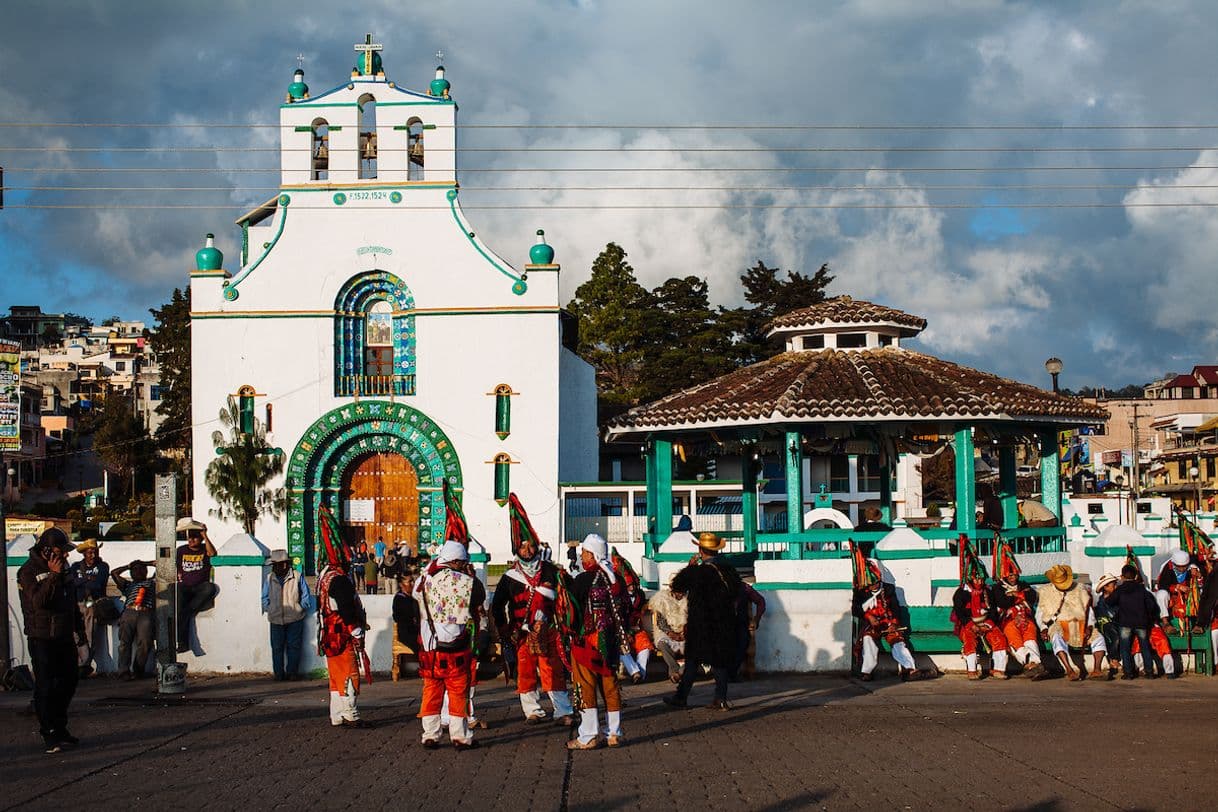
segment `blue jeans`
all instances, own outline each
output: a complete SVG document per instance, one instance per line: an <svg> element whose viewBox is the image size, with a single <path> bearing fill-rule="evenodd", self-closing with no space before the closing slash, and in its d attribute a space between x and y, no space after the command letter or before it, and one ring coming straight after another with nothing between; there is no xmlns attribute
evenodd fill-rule
<svg viewBox="0 0 1218 812"><path fill-rule="evenodd" d="M304 623L303 619L287 624L270 623L270 638L272 665L275 678L279 680L286 679L288 675L296 675L299 670L303 638Z"/></svg>
<svg viewBox="0 0 1218 812"><path fill-rule="evenodd" d="M1145 675L1153 675L1156 665L1159 672L1163 673L1163 666L1150 644L1148 628L1141 628L1120 626L1119 630L1121 663L1124 675L1132 676L1136 673L1133 665L1132 642L1135 637L1138 639L1143 661L1143 670Z"/></svg>

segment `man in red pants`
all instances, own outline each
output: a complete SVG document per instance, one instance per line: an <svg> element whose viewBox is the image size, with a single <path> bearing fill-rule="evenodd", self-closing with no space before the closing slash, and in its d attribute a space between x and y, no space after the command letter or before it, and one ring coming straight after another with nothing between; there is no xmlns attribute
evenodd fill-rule
<svg viewBox="0 0 1218 812"><path fill-rule="evenodd" d="M1008 641L998 625L995 611L986 586L984 569L979 569L967 577L954 594L952 616L958 638L960 638L969 680L980 679L978 663L978 644L982 639L990 646L992 653L992 673L1000 679L1007 679Z"/></svg>
<svg viewBox="0 0 1218 812"><path fill-rule="evenodd" d="M458 541L447 541L434 562L416 584L414 594L420 608L420 630L419 673L424 683L419 716L422 722L422 745L429 750L439 746L441 731L441 711L445 695L448 699L449 735L455 748L462 751L476 746L468 721L468 704L473 656L473 633L486 598L485 588L480 580L462 571L468 559L468 549Z"/></svg>
<svg viewBox="0 0 1218 812"><path fill-rule="evenodd" d="M559 634L554 622L554 612L559 580L562 576L555 564L541 559L537 537L515 495L509 495L513 544L516 560L500 579L493 597L491 611L501 640L510 642L517 653L517 690L526 722L532 724L545 721L547 716L540 703L539 687L547 693L553 705L555 721L568 726L573 723L574 715L568 694L560 650Z"/></svg>

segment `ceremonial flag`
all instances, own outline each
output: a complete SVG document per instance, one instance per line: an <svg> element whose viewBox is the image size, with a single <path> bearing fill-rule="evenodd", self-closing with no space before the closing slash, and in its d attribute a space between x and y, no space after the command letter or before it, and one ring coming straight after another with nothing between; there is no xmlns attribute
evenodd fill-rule
<svg viewBox="0 0 1218 812"><path fill-rule="evenodd" d="M962 584L969 582L977 578L984 582L988 577L983 563L975 552L969 539L966 534L960 534L958 542L959 554L959 577Z"/></svg>
<svg viewBox="0 0 1218 812"><path fill-rule="evenodd" d="M445 525L445 541L456 541L468 547L470 540L467 523L460 505L447 479L443 480L443 498L446 512Z"/></svg>
<svg viewBox="0 0 1218 812"><path fill-rule="evenodd" d="M1188 552L1207 574L1211 566L1214 549L1213 541L1194 522L1187 518L1183 512L1176 508L1176 515L1179 528L1180 544L1181 548Z"/></svg>
<svg viewBox="0 0 1218 812"><path fill-rule="evenodd" d="M1145 582L1146 578L1138 557L1134 552L1131 545L1126 544L1126 555L1125 564L1134 566L1137 570L1140 579Z"/></svg>
<svg viewBox="0 0 1218 812"><path fill-rule="evenodd" d="M331 566L343 565L345 568L349 563L349 556L347 544L342 537L341 530L332 512L324 505L320 505L318 509L318 521L319 533L317 557L319 563L324 562Z"/></svg>
<svg viewBox="0 0 1218 812"><path fill-rule="evenodd" d="M853 585L855 589L870 589L880 578L864 555L858 542L851 540L853 576Z"/></svg>
<svg viewBox="0 0 1218 812"><path fill-rule="evenodd" d="M1021 569L1009 544L995 533L994 550L991 571L995 579L1002 579L1012 574L1017 576L1021 574Z"/></svg>
<svg viewBox="0 0 1218 812"><path fill-rule="evenodd" d="M535 549L540 551L541 543L539 536L531 524L527 514L515 493L509 493L508 500L508 505L511 539L511 548L514 555L518 553L521 545L526 541L531 542Z"/></svg>
<svg viewBox="0 0 1218 812"><path fill-rule="evenodd" d="M645 599L639 577L628 560L620 555L615 546L610 552L610 563L616 577L624 588L632 617L641 610Z"/></svg>

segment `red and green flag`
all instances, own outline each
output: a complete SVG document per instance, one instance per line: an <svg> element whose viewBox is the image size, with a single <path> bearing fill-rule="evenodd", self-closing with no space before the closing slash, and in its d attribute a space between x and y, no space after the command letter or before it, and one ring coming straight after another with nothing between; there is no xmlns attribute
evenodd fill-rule
<svg viewBox="0 0 1218 812"><path fill-rule="evenodd" d="M1009 543L995 533L993 557L991 571L996 579L1002 580L1012 574L1018 577L1021 573L1021 569L1011 548Z"/></svg>
<svg viewBox="0 0 1218 812"><path fill-rule="evenodd" d="M960 534L958 542L959 556L959 577L962 584L977 580L985 581L988 577L985 566L974 549L971 542L966 534Z"/></svg>
<svg viewBox="0 0 1218 812"><path fill-rule="evenodd" d="M460 503L446 478L443 482L443 498L446 512L445 525L445 541L456 541L468 547L470 541L467 524Z"/></svg>
<svg viewBox="0 0 1218 812"><path fill-rule="evenodd" d="M881 580L875 566L864 555L858 542L851 540L853 579L853 588L866 590L871 588Z"/></svg>
<svg viewBox="0 0 1218 812"><path fill-rule="evenodd" d="M1141 580L1145 583L1145 574L1138 557L1133 550L1132 545L1126 544L1126 554L1125 565L1131 565L1135 567Z"/></svg>
<svg viewBox="0 0 1218 812"><path fill-rule="evenodd" d="M341 529L331 510L324 505L320 505L318 509L318 541L317 560L329 566L346 568L349 564L350 560L348 547L342 536Z"/></svg>
<svg viewBox="0 0 1218 812"><path fill-rule="evenodd" d="M533 527L526 512L518 498L513 492L508 494L508 507L511 538L511 548L514 555L518 555L519 550L524 542L531 542L535 550L540 551L541 543L539 536Z"/></svg>
<svg viewBox="0 0 1218 812"><path fill-rule="evenodd" d="M1181 511L1177 507L1176 514L1180 539L1180 547L1189 553L1193 560L1198 562L1203 570L1208 573L1211 566L1214 549L1214 544L1207 534L1203 531Z"/></svg>

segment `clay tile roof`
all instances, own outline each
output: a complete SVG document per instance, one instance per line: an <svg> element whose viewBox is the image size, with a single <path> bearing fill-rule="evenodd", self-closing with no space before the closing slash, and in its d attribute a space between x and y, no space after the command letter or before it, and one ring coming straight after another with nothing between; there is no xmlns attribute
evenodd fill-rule
<svg viewBox="0 0 1218 812"><path fill-rule="evenodd" d="M1177 376L1165 384L1165 388L1192 388L1198 385L1196 378L1190 374L1182 374Z"/></svg>
<svg viewBox="0 0 1218 812"><path fill-rule="evenodd" d="M1001 420L1034 421L1083 425L1105 421L1109 413L1097 405L905 349L888 347L847 351L833 349L784 353L622 414L609 423L610 440L641 431L726 427L763 422L818 421Z"/></svg>
<svg viewBox="0 0 1218 812"><path fill-rule="evenodd" d="M896 309L846 296L838 296L817 304L776 317L767 325L767 334L778 330L827 324L867 325L872 324L896 324L919 332L927 326L926 319Z"/></svg>

